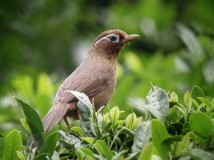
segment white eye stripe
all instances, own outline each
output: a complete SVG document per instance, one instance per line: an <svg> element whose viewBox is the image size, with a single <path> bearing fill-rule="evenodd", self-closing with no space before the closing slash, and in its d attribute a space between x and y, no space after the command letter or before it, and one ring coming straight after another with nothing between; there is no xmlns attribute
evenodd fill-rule
<svg viewBox="0 0 214 160"><path fill-rule="evenodd" d="M107 35L96 42L94 45L96 45L101 41L104 39L105 39L114 43L119 43L120 40L119 35L113 34L109 34Z"/></svg>

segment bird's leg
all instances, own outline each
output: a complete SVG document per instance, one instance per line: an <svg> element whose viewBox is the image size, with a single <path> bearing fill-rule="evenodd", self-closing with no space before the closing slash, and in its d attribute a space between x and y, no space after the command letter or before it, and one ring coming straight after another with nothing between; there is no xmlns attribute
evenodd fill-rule
<svg viewBox="0 0 214 160"><path fill-rule="evenodd" d="M68 121L66 116L64 116L63 119L68 129L69 131L71 127Z"/></svg>

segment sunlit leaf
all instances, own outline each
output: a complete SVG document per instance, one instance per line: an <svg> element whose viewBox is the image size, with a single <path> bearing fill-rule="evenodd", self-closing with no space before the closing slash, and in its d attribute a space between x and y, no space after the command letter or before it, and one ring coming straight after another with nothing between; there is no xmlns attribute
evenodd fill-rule
<svg viewBox="0 0 214 160"><path fill-rule="evenodd" d="M50 156L48 157L52 157L52 156L56 147L56 144L59 138L58 133L58 131L56 131L50 134L45 138L44 145L40 153L46 153Z"/></svg>
<svg viewBox="0 0 214 160"><path fill-rule="evenodd" d="M127 150L123 150L120 152L115 154L113 158L111 159L114 160L118 160L123 159L123 154L124 156L127 152Z"/></svg>
<svg viewBox="0 0 214 160"><path fill-rule="evenodd" d="M21 120L20 118L20 121L22 125L25 129L27 131L30 133L31 133L30 127L29 126L27 122L26 123L26 119L22 118Z"/></svg>
<svg viewBox="0 0 214 160"><path fill-rule="evenodd" d="M175 152L176 156L182 155L181 154L189 149L190 149L191 139L191 138L193 135L193 133L192 132L188 132L187 134L183 136L182 140L177 144Z"/></svg>
<svg viewBox="0 0 214 160"><path fill-rule="evenodd" d="M85 160L85 153L81 150L77 150L75 151L78 158L78 160Z"/></svg>
<svg viewBox="0 0 214 160"><path fill-rule="evenodd" d="M39 116L35 109L30 106L30 105L23 101L17 98L15 98L17 102L22 108L26 117L27 122L31 130L31 132L39 149L41 149L42 148L44 143L43 138L44 131L43 129L43 125Z"/></svg>
<svg viewBox="0 0 214 160"><path fill-rule="evenodd" d="M156 86L153 86L151 90L149 92L146 98L146 104L148 108L148 109L156 118L164 121L166 120L166 116L169 108L169 100L167 95L165 91L162 89Z"/></svg>
<svg viewBox="0 0 214 160"><path fill-rule="evenodd" d="M91 137L82 137L83 141L88 142L86 143L93 144L95 141L95 139Z"/></svg>
<svg viewBox="0 0 214 160"><path fill-rule="evenodd" d="M151 142L147 144L146 144L145 148L142 150L138 158L138 160L151 160L152 159L153 149L153 143Z"/></svg>
<svg viewBox="0 0 214 160"><path fill-rule="evenodd" d="M110 120L113 126L116 126L119 119L120 111L119 113L119 109L116 105L116 107L114 107L110 110L109 115Z"/></svg>
<svg viewBox="0 0 214 160"><path fill-rule="evenodd" d="M134 142L132 148L132 152L138 152L142 150L149 141L151 137L150 127L150 123L152 122L148 121L145 121L147 122L142 122L137 129L135 133Z"/></svg>
<svg viewBox="0 0 214 160"><path fill-rule="evenodd" d="M214 128L213 124L210 117L208 117L205 113L195 112L197 113L192 113L189 118L190 126L192 130L203 137L207 138L211 136L213 134Z"/></svg>
<svg viewBox="0 0 214 160"><path fill-rule="evenodd" d="M75 134L76 135L83 137L85 134L83 130L80 126L75 126L70 129L71 133Z"/></svg>
<svg viewBox="0 0 214 160"><path fill-rule="evenodd" d="M157 152L159 156L163 159L168 159L169 146L168 145L163 143L164 141L170 137L164 125L158 120L153 119L151 122L152 141Z"/></svg>
<svg viewBox="0 0 214 160"><path fill-rule="evenodd" d="M21 150L22 142L22 140L20 132L15 129L13 130L9 133L7 135L5 138L4 152L2 160L18 160L17 151Z"/></svg>
<svg viewBox="0 0 214 160"><path fill-rule="evenodd" d="M88 97L83 93L78 92L74 91L67 91L71 93L79 100L77 105L82 121L82 127L84 131L87 135L92 136L92 137L96 135L96 133L94 129L93 125L90 119L92 115L93 110L92 108L93 106L90 101Z"/></svg>
<svg viewBox="0 0 214 160"><path fill-rule="evenodd" d="M17 150L17 155L19 159L20 160L26 160L26 158L22 152L18 151Z"/></svg>
<svg viewBox="0 0 214 160"><path fill-rule="evenodd" d="M92 157L90 158L94 158L94 154L93 154L92 150L86 147L83 147L79 150L82 150L85 154L86 155Z"/></svg>
<svg viewBox="0 0 214 160"><path fill-rule="evenodd" d="M105 141L101 140L97 140L95 143L95 147L97 151L105 156L107 160L111 160L114 155L112 151L110 149L106 144Z"/></svg>

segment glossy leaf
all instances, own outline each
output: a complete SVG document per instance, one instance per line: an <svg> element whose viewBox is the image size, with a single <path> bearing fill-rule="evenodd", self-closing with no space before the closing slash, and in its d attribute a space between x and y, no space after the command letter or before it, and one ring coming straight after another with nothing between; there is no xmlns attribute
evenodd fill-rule
<svg viewBox="0 0 214 160"><path fill-rule="evenodd" d="M191 139L191 138L193 135L193 133L191 132L189 132L185 135L184 135L181 141L181 142L178 143L176 147L175 154L177 156L181 155L183 153L189 149L190 149Z"/></svg>
<svg viewBox="0 0 214 160"><path fill-rule="evenodd" d="M169 146L166 144L164 144L164 141L170 137L164 125L158 120L153 119L151 122L152 141L157 152L159 156L163 159L168 159Z"/></svg>
<svg viewBox="0 0 214 160"><path fill-rule="evenodd" d="M210 118L211 117L208 117L205 113L197 112L196 113L192 113L189 118L189 121L191 129L198 134L203 137L207 138L211 136L213 134L214 128L213 124Z"/></svg>
<svg viewBox="0 0 214 160"><path fill-rule="evenodd" d="M94 129L93 125L90 119L92 115L92 110L93 112L92 107L93 107L88 97L83 93L78 92L74 91L68 91L70 92L79 100L77 106L82 120L82 124L81 124L84 131L88 136L90 136L94 137L96 134L95 130Z"/></svg>
<svg viewBox="0 0 214 160"><path fill-rule="evenodd" d="M81 102L91 109L93 106L91 103L91 102L86 94L75 91L67 91L70 92L72 94Z"/></svg>
<svg viewBox="0 0 214 160"><path fill-rule="evenodd" d="M137 118L135 113L130 113L132 114L129 114L125 120L126 127L131 130L134 130L138 127L142 120L142 117Z"/></svg>
<svg viewBox="0 0 214 160"><path fill-rule="evenodd" d="M77 150L75 151L78 158L78 160L85 160L85 153L81 150Z"/></svg>
<svg viewBox="0 0 214 160"><path fill-rule="evenodd" d="M20 133L20 132L15 129L13 130L9 133L7 135L5 139L4 152L2 160L18 160L17 151L21 150L22 143L22 139Z"/></svg>
<svg viewBox="0 0 214 160"><path fill-rule="evenodd" d="M138 158L138 160L151 160L152 159L153 149L153 143L151 142L147 144L146 144L145 148L142 150Z"/></svg>
<svg viewBox="0 0 214 160"><path fill-rule="evenodd" d="M168 96L164 90L156 86L153 86L151 90L149 92L146 98L146 104L148 109L156 118L164 121L166 120L166 116L169 108L169 101Z"/></svg>
<svg viewBox="0 0 214 160"><path fill-rule="evenodd" d="M82 128L78 126L75 126L70 129L71 133L75 134L75 135L83 137L84 135L85 137L85 134Z"/></svg>
<svg viewBox="0 0 214 160"><path fill-rule="evenodd" d="M123 154L124 156L127 152L127 150L123 150L120 152L115 154L113 158L111 159L114 160L119 160L124 159Z"/></svg>
<svg viewBox="0 0 214 160"><path fill-rule="evenodd" d="M56 146L56 144L59 138L58 133L58 131L56 131L50 134L46 137L44 142L44 146L41 151L40 153L47 153L49 156L50 157L52 156L55 150Z"/></svg>
<svg viewBox="0 0 214 160"><path fill-rule="evenodd" d="M106 144L105 141L101 140L97 140L95 143L95 146L96 150L104 156L106 156L104 157L108 160L111 160L114 155L112 151L110 149Z"/></svg>
<svg viewBox="0 0 214 160"><path fill-rule="evenodd" d="M90 144L94 144L95 140L94 138L90 137L82 137L83 141L84 141Z"/></svg>
<svg viewBox="0 0 214 160"><path fill-rule="evenodd" d="M149 121L145 121L147 122L142 122L137 129L135 133L134 142L132 148L132 152L138 152L142 150L149 141L151 136L150 127L151 122Z"/></svg>
<svg viewBox="0 0 214 160"><path fill-rule="evenodd" d="M19 159L20 160L26 160L26 158L22 152L18 151L17 150L17 155Z"/></svg>
<svg viewBox="0 0 214 160"><path fill-rule="evenodd" d="M43 125L39 116L36 110L30 106L30 105L23 101L17 98L15 98L17 102L22 108L26 117L27 122L31 130L31 132L39 149L41 149L42 148L44 143L43 138L44 131L43 129Z"/></svg>
<svg viewBox="0 0 214 160"><path fill-rule="evenodd" d="M191 95L193 99L196 99L198 97L205 97L205 94L203 90L198 86L194 85L191 90Z"/></svg>
<svg viewBox="0 0 214 160"><path fill-rule="evenodd" d="M91 156L89 157L94 158L94 154L93 154L92 150L86 147L79 148L81 149L79 150L83 151L86 156Z"/></svg>
<svg viewBox="0 0 214 160"><path fill-rule="evenodd" d="M116 126L119 119L120 111L119 113L119 109L116 105L116 107L114 107L110 110L109 115L110 120L113 126L115 127Z"/></svg>
<svg viewBox="0 0 214 160"><path fill-rule="evenodd" d="M184 101L185 105L189 108L191 108L192 104L192 102L191 93L188 91L187 91L184 96Z"/></svg>
<svg viewBox="0 0 214 160"><path fill-rule="evenodd" d="M22 118L21 120L20 118L20 121L22 125L25 129L27 131L30 133L31 133L30 127L29 126L26 120L27 119Z"/></svg>

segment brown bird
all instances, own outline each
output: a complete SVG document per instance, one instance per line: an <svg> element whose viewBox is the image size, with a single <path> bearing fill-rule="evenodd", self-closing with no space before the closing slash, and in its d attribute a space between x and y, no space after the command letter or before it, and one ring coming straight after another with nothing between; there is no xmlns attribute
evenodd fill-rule
<svg viewBox="0 0 214 160"><path fill-rule="evenodd" d="M96 38L91 48L90 48L88 57L82 62L70 76L66 78L59 88L54 99L52 107L47 114L43 119L44 130L47 132L49 130L55 125L59 123L63 118L67 126L69 126L69 124L66 117L70 117L78 120L79 116L78 111L76 106L78 101L71 93L68 93L69 90L72 90L85 93L89 98L94 100L95 109L97 110L101 107L107 104L108 101L114 92L116 80L116 64L119 53L121 49L126 43L132 41L140 36L136 34L129 35L123 31L118 29L116 30L109 30L102 33Z"/></svg>

